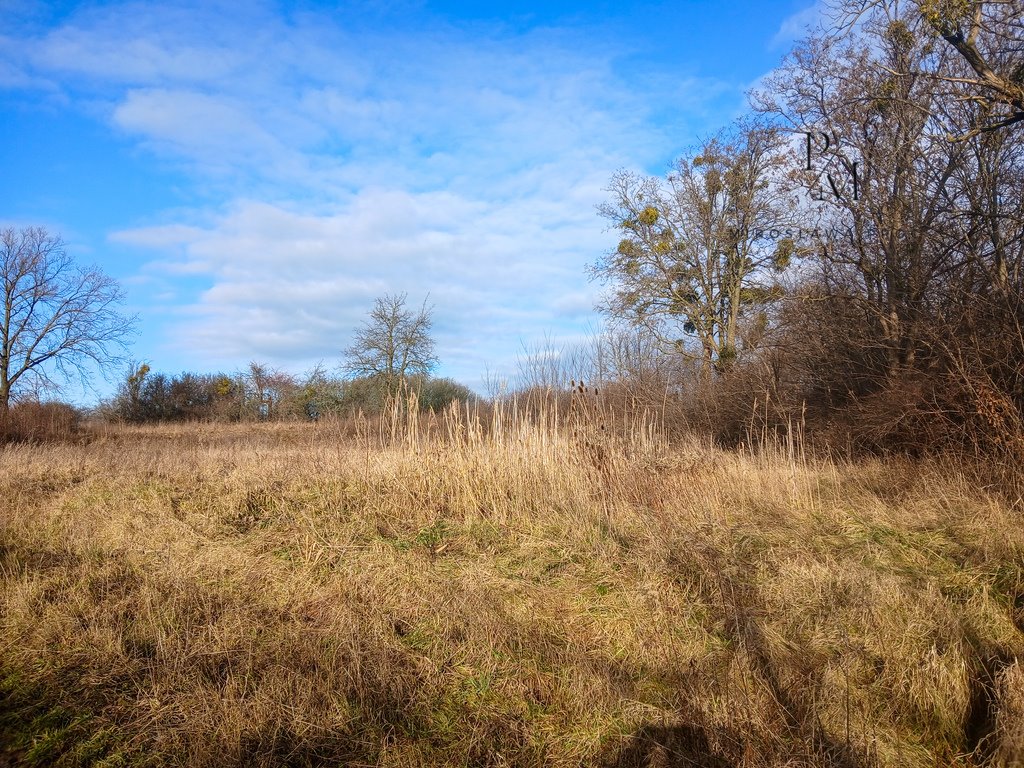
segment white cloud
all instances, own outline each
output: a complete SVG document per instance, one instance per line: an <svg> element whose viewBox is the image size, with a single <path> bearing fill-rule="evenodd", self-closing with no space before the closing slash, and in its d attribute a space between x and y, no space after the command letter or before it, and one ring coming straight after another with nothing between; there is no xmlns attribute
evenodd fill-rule
<svg viewBox="0 0 1024 768"><path fill-rule="evenodd" d="M809 29L813 30L820 26L825 15L826 9L823 0L816 0L813 4L791 15L784 20L770 42L770 47L775 48L786 46L806 35Z"/></svg>
<svg viewBox="0 0 1024 768"><path fill-rule="evenodd" d="M304 179L310 174L306 158L269 131L252 113L251 107L234 104L227 98L180 90L145 89L128 91L111 116L113 123L128 133L139 136L146 144L156 150L192 160L202 173L231 177L244 168L260 168L263 175L273 177L280 181L291 179Z"/></svg>
<svg viewBox="0 0 1024 768"><path fill-rule="evenodd" d="M512 203L485 203L442 192L415 193L380 189L364 191L345 207L331 214L311 215L257 202L241 202L208 227L147 228L116 233L118 242L176 253L171 259L150 265L175 270L188 269L213 279L175 329L175 345L201 353L210 362L260 356L284 362L336 358L376 297L385 292L406 292L417 302L428 295L436 310L440 350L447 369L468 380L480 374L488 362L513 359L523 338L531 338L557 319L577 332L590 317L590 295L579 290L587 257L608 246L592 221L565 224L560 209L529 200Z"/></svg>
<svg viewBox="0 0 1024 768"><path fill-rule="evenodd" d="M241 63L237 56L226 50L213 50L185 45L168 44L156 37L134 36L119 40L113 45L109 39L96 34L96 30L65 27L49 35L33 55L36 64L49 70L75 73L100 80L141 84L157 82L183 82L210 81L232 76Z"/></svg>
<svg viewBox="0 0 1024 768"><path fill-rule="evenodd" d="M580 334L594 315L584 270L610 243L594 210L614 169L658 162L680 147L648 122L652 109L698 112L730 90L718 81L624 78L617 74L613 41L575 38L547 30L515 36L486 30L353 31L331 15L299 14L286 19L256 5L247 17L229 18L221 6L137 5L88 11L41 38L18 43L36 75L59 78L82 99L107 104L110 126L213 191L210 208L163 213L152 226L123 228L110 239L150 255L144 272L160 275L161 297L186 297L174 312L143 309L144 321L163 324L167 345L215 367L255 357L286 365L337 357L377 294L406 291L414 301L428 294L435 305L440 353L448 371L468 381L513 359L527 340L553 327L569 337Z"/></svg>

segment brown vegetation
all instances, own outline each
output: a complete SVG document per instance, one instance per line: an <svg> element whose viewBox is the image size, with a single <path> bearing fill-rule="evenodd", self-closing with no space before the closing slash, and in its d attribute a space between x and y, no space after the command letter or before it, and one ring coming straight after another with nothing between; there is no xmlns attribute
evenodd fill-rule
<svg viewBox="0 0 1024 768"><path fill-rule="evenodd" d="M78 411L67 403L24 401L16 404L0 417L0 444L7 442L27 442L34 443L54 441L69 441L84 437L80 427L80 419Z"/></svg>
<svg viewBox="0 0 1024 768"><path fill-rule="evenodd" d="M907 766L1020 764L1024 739L1024 533L1017 508L967 482L957 468L936 463L811 461L792 448L729 454L695 440L666 443L645 419L610 421L590 396L578 395L567 414L498 404L487 422L464 412L404 421L398 410L376 422L107 427L87 444L8 445L0 456L2 733L12 755L28 764L179 765L767 765Z"/></svg>

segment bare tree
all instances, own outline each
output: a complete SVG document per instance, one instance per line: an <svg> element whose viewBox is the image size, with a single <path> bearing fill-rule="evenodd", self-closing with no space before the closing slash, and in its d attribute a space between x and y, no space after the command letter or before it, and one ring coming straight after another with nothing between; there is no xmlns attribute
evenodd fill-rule
<svg viewBox="0 0 1024 768"><path fill-rule="evenodd" d="M294 378L285 372L256 361L251 361L246 372L242 374L245 394L251 405L255 416L260 419L275 419L281 415L281 406L297 388Z"/></svg>
<svg viewBox="0 0 1024 768"><path fill-rule="evenodd" d="M909 3L898 0L832 0L837 27L832 31L842 36L856 29L900 20L910 32L923 38L942 38L945 51L955 52L955 57L934 56L915 62L913 68L895 67L888 71L895 78L919 77L926 80L938 99L948 104L968 102L978 108L968 126L954 126L948 137L956 141L966 141L980 134L996 131L1024 122L1024 2L1020 0L913 0Z"/></svg>
<svg viewBox="0 0 1024 768"><path fill-rule="evenodd" d="M599 210L624 235L617 248L596 264L590 273L613 288L602 309L613 319L647 330L669 350L699 361L705 374L725 371L737 357L742 321L777 294L773 273L785 268L795 244L783 237L785 201L771 190L770 179L779 169L781 140L774 130L763 125L742 124L734 131L704 142L695 153L681 159L665 181L620 171L611 182L612 200Z"/></svg>
<svg viewBox="0 0 1024 768"><path fill-rule="evenodd" d="M437 363L434 342L430 335L432 310L425 301L417 312L406 307L407 293L386 295L375 300L375 305L364 325L356 331L353 343L345 351L345 370L352 375L374 377L380 381L387 396L396 394L410 375L429 373Z"/></svg>
<svg viewBox="0 0 1024 768"><path fill-rule="evenodd" d="M1024 4L1017 0L943 2L936 0L919 0L917 4L923 16L932 29L957 51L972 71L973 76L945 77L949 82L968 87L969 93L966 97L983 107L984 117L977 119L971 129L961 136L962 140L978 134L1009 126L1024 121L1024 53L1022 35L1024 31Z"/></svg>
<svg viewBox="0 0 1024 768"><path fill-rule="evenodd" d="M0 278L2 285L0 328L0 417L8 412L12 395L22 391L46 388L59 389L60 381L76 375L83 382L89 382L91 365L103 370L117 362L133 329L134 318L125 318L115 311L124 296L116 281L95 268L78 268L67 253L63 241L42 228L31 227L16 231L11 228L0 231Z"/></svg>
<svg viewBox="0 0 1024 768"><path fill-rule="evenodd" d="M806 140L806 177L791 177L806 186L800 197L814 197L820 215L832 225L816 236L813 256L804 262L804 280L787 312L786 352L799 400L831 419L838 409L848 409L852 433L879 447L935 445L937 440L973 439L986 387L998 393L1000 409L1024 415L1020 330L1024 326L1024 157L1015 128L1004 120L1012 115L980 90L957 47L936 38L960 35L951 26L977 19L977 3L900 3L898 0L841 0L857 24L813 35L798 44L754 98L756 107ZM994 58L999 49L996 33L1009 40L1010 30L991 27L964 33ZM999 59L1001 72L1008 70L1016 54L1008 50ZM944 433L933 425L941 418L949 425Z"/></svg>
<svg viewBox="0 0 1024 768"><path fill-rule="evenodd" d="M569 389L571 381L591 380L588 365L584 351L579 345L569 345L561 343L549 333L545 333L542 339L529 343L521 341L522 352L517 358L518 378L518 388L522 390L532 390L551 393Z"/></svg>

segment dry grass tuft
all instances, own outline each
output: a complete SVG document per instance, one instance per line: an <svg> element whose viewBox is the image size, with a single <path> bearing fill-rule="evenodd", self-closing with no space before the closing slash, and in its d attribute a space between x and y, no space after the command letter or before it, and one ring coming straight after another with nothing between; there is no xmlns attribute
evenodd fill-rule
<svg viewBox="0 0 1024 768"><path fill-rule="evenodd" d="M79 413L71 406L63 403L26 401L13 405L5 415L0 415L0 444L11 442L35 443L46 442L63 442L72 441L83 437L79 422Z"/></svg>
<svg viewBox="0 0 1024 768"><path fill-rule="evenodd" d="M332 765L913 766L1020 765L1024 748L1024 534L1018 512L935 464L809 462L790 449L749 455L721 452L697 441L668 445L646 419L615 420L583 399L561 414L507 403L486 415L452 411L427 420L398 409L378 422L109 428L84 445L7 445L0 456L0 613L0 729L13 755L30 765Z"/></svg>

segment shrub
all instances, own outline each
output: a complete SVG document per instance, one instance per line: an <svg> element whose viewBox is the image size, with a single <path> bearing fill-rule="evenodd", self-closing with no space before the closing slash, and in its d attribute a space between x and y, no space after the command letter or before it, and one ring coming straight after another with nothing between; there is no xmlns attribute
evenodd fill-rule
<svg viewBox="0 0 1024 768"><path fill-rule="evenodd" d="M422 410L432 410L439 413L455 401L467 401L473 399L474 395L469 388L449 378L431 378L424 381L418 391L419 403Z"/></svg>
<svg viewBox="0 0 1024 768"><path fill-rule="evenodd" d="M80 412L68 403L54 402L25 401L15 404L9 411L7 417L0 421L0 442L43 442L72 440L80 434Z"/></svg>

